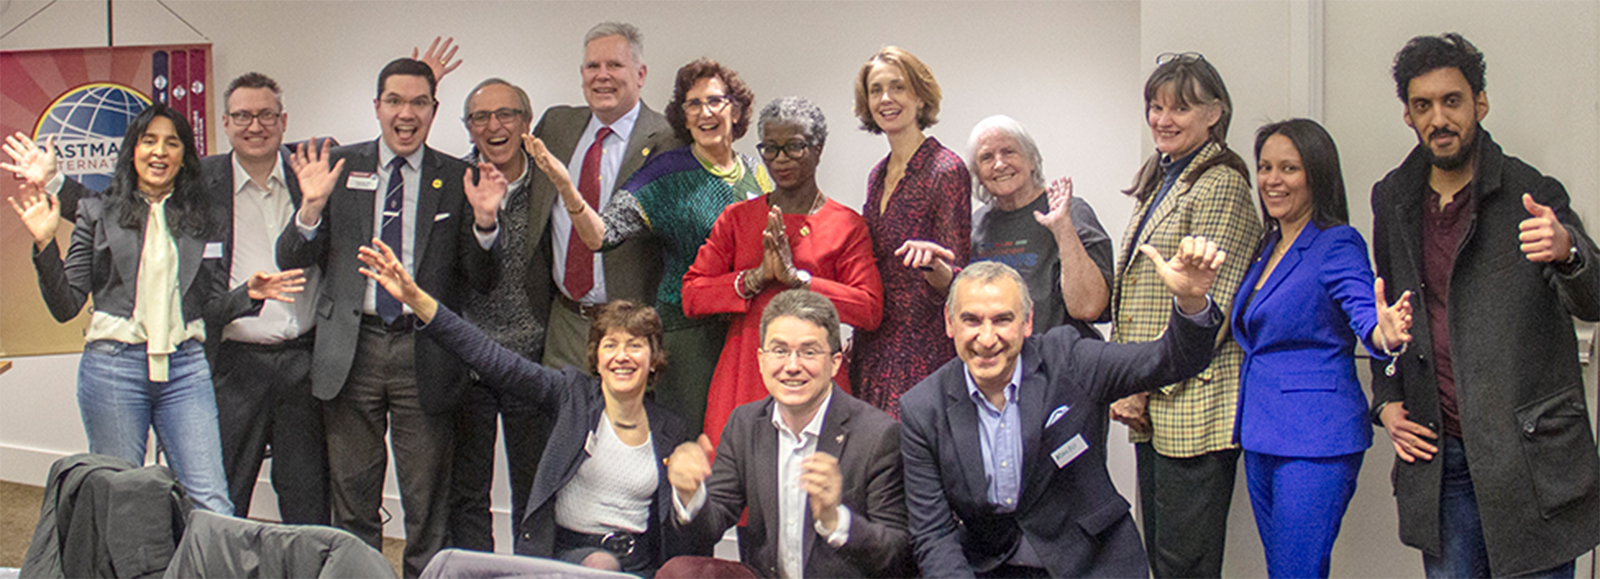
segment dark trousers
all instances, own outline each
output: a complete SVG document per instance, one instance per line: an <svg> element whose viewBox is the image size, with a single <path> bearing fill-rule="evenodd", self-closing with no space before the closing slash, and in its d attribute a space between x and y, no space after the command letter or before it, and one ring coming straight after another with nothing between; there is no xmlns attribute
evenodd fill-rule
<svg viewBox="0 0 1600 579"><path fill-rule="evenodd" d="M329 525L327 448L324 435L322 402L312 395L310 376L312 342L309 335L280 344L264 345L227 341L219 345L213 370L224 466L236 516L247 518L260 469L268 447L272 448L272 483L283 523Z"/></svg>
<svg viewBox="0 0 1600 579"><path fill-rule="evenodd" d="M1138 482L1146 545L1153 575L1158 579L1221 576L1227 521L1240 454L1240 449L1222 450L1188 458L1161 457L1150 443L1140 443L1136 445Z"/></svg>
<svg viewBox="0 0 1600 579"><path fill-rule="evenodd" d="M409 329L397 331L363 321L349 378L337 396L325 405L334 525L349 531L372 546L381 549L382 524L380 511L387 459L385 434L392 446L404 517L406 543L403 558L403 575L416 578L434 554L444 546L447 528L452 426L452 414L427 414L420 406L414 367L414 335Z"/></svg>
<svg viewBox="0 0 1600 579"><path fill-rule="evenodd" d="M495 551L490 508L497 418L504 433L506 461L512 495L510 532L513 536L525 510L540 458L550 434L551 420L534 406L511 395L496 391L480 381L474 380L465 387L455 417L455 447L453 451L450 502L450 547L490 552Z"/></svg>

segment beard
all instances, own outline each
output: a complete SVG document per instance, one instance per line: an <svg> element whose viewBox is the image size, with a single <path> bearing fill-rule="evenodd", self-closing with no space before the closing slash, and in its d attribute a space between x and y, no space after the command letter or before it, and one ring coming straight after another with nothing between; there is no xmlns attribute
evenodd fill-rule
<svg viewBox="0 0 1600 579"><path fill-rule="evenodd" d="M1454 171L1466 165L1472 158L1475 151L1476 135L1481 131L1481 127L1474 125L1473 130L1464 137L1454 131L1441 128L1427 136L1430 141L1434 136L1442 134L1457 136L1460 141L1460 145L1456 154L1445 156L1440 156L1435 153L1425 140L1422 144L1427 161L1434 167L1446 171Z"/></svg>

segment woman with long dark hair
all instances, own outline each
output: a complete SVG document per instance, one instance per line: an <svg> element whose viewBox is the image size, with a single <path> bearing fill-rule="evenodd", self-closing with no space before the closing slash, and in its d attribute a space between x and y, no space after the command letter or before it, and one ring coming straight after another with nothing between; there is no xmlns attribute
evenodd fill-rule
<svg viewBox="0 0 1600 579"><path fill-rule="evenodd" d="M229 267L221 258L221 237L215 237L191 129L182 114L157 102L133 119L121 144L111 185L102 195L80 200L71 243L64 260L55 239L60 220L60 202L36 187L20 201L8 199L35 240L34 262L44 300L56 320L64 322L76 316L91 295L95 303L79 368L78 401L91 451L143 464L147 438L152 426L173 470L198 506L222 514L233 514L223 467L214 392L203 346L207 325L219 329L233 318L258 312L264 298L289 301L304 281L301 270L254 274L247 283L228 291Z"/></svg>
<svg viewBox="0 0 1600 579"><path fill-rule="evenodd" d="M1234 301L1231 332L1245 354L1241 365L1238 439L1243 449L1249 493L1271 577L1328 577L1332 547L1356 483L1362 460L1372 438L1367 402L1355 370L1354 345L1360 339L1374 355L1385 356L1409 343L1410 304L1404 295L1392 308L1383 302L1382 280L1375 285L1364 239L1348 222L1347 202L1336 146L1326 131L1312 120L1294 119L1262 126L1256 134L1257 186L1267 231Z"/></svg>

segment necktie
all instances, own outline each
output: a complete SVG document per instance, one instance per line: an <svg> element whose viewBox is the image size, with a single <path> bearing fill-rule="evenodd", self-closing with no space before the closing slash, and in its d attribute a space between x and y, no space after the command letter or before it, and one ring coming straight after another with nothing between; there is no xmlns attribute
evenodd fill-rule
<svg viewBox="0 0 1600 579"><path fill-rule="evenodd" d="M564 286L569 296L575 301L579 301L594 287L593 260L593 252L581 241L575 228L569 233L568 248L565 264ZM588 205L597 211L600 197L600 167L603 142L612 132L608 127L600 127L593 142L586 152L580 171L579 191Z"/></svg>
<svg viewBox="0 0 1600 579"><path fill-rule="evenodd" d="M391 171L384 203L380 239L398 255L403 256L403 226L404 183L401 169L407 165L406 158L397 156L390 163ZM375 292L375 306L377 313L386 324L391 324L403 314L402 304L382 288L378 287Z"/></svg>

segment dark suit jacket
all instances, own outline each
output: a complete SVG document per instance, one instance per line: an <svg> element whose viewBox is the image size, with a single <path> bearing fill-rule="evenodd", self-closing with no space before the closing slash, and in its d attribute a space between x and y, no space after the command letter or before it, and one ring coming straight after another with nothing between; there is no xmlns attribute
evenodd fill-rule
<svg viewBox="0 0 1600 579"><path fill-rule="evenodd" d="M75 207L76 221L67 255L62 259L58 245L53 241L42 251L35 250L33 258L43 298L52 315L62 323L76 317L91 294L95 299L94 309L125 318L133 318L139 267L144 241L144 228L128 229L121 226L114 215L106 215L105 200L97 195L81 195L86 189L69 178L63 192L71 186L79 198ZM244 285L229 291L228 261L217 257L205 257L207 245L221 243L220 239L209 235L204 238L178 233L174 229L178 255L178 275L183 319L187 322L199 319L227 321L240 316L257 314L263 302L250 299Z"/></svg>
<svg viewBox="0 0 1600 579"><path fill-rule="evenodd" d="M233 213L235 189L232 152L204 157L200 160L205 190L210 197L213 220L214 237L222 242L222 258L225 274L231 276L232 260L234 247L233 228ZM293 206L298 210L301 200L299 182L287 160L291 153L288 147L280 146L279 157L284 169L284 180ZM207 319L208 333L207 350L212 353L221 340L222 329L228 322L224 320L214 320ZM294 227L292 220L289 227Z"/></svg>
<svg viewBox="0 0 1600 579"><path fill-rule="evenodd" d="M653 304L662 269L662 261L658 248L649 239L635 239L626 242L604 254L604 275L608 300L627 299L646 304ZM653 154L681 147L664 116L642 104L615 182L620 187ZM547 109L533 130L533 135L544 141L549 151L564 165L570 162L578 142L592 116L589 107L556 106ZM529 239L543 239L541 244L529 244L534 271L551 271L553 258L549 235L550 212L561 200L550 180L541 173L530 177L530 222ZM542 300L547 302L559 293L552 283L535 288L534 303ZM537 168L530 164L529 169L537 173Z"/></svg>
<svg viewBox="0 0 1600 579"><path fill-rule="evenodd" d="M998 514L987 498L988 486L980 443L977 410L967 388L964 361L953 359L901 397L905 485L917 560L925 577L970 577L1006 562L1025 536L1051 575L1058 577L1144 577L1148 563L1126 501L1116 492L1105 465L1109 405L1119 398L1191 377L1209 365L1222 316L1212 305L1207 326L1194 324L1173 310L1163 338L1150 343L1120 344L1082 338L1073 327L1061 326L1040 337L1027 337L1021 350L1022 380L1016 395L1022 426L1022 487L1014 513ZM1051 453L1060 452L1064 459L1074 447L1082 448L1059 468Z"/></svg>
<svg viewBox="0 0 1600 579"><path fill-rule="evenodd" d="M378 140L333 149L330 164L345 159L345 166L326 205L315 238L308 241L293 221L278 238L277 257L281 269L320 266L323 276L315 312L317 329L312 371L313 395L329 401L339 393L347 378L355 353L368 279L359 272L358 249L377 235L372 225L376 191L348 190L348 176L351 171L378 172ZM459 307L469 285L485 291L494 284L493 255L479 247L474 234L473 214L462 187L462 176L469 167L463 162L426 147L420 173L416 221L407 232L414 237L414 277L418 285L448 307ZM415 364L420 403L426 413L451 411L467 373L461 363L429 340L416 340Z"/></svg>
<svg viewBox="0 0 1600 579"><path fill-rule="evenodd" d="M847 543L835 549L816 533L808 502L803 523L804 574L809 577L902 577L911 575L898 424L885 413L833 387L816 450L837 457L843 478L841 503L852 511ZM748 510L748 522L738 530L741 561L764 577L778 577L780 565L777 546L780 540L777 468L777 431L772 423L775 402L770 397L735 408L723 432L711 475L705 483L708 500L692 521L679 527L687 544L703 549L713 543Z"/></svg>
<svg viewBox="0 0 1600 579"><path fill-rule="evenodd" d="M527 508L516 515L520 523L514 551L523 556L554 557L555 515L555 494L575 476L580 465L588 458L588 443L601 419L605 403L599 380L570 367L557 371L528 360L494 342L490 337L443 306L422 332L431 341L464 360L491 388L522 398L554 416L554 427L538 469ZM664 521L672 512L665 462L677 445L689 440L679 419L647 400L645 403L658 470L657 493L651 508L649 532L658 551L652 568L682 551L660 534Z"/></svg>
<svg viewBox="0 0 1600 579"><path fill-rule="evenodd" d="M1287 249L1259 292L1255 288L1280 237L1262 249L1262 257L1252 264L1239 288L1230 329L1245 355L1240 378L1241 386L1237 440L1249 451L1287 457L1329 457L1365 451L1371 445L1372 428L1367 419L1367 401L1356 374L1354 348L1358 339L1365 341L1377 325L1371 270L1363 237L1348 224L1322 229L1309 222ZM1378 352L1377 347L1369 344L1369 351Z"/></svg>

